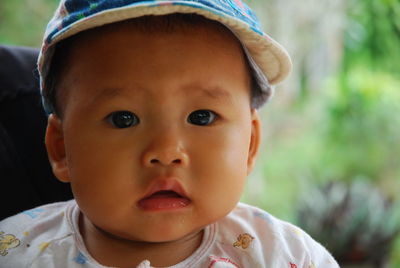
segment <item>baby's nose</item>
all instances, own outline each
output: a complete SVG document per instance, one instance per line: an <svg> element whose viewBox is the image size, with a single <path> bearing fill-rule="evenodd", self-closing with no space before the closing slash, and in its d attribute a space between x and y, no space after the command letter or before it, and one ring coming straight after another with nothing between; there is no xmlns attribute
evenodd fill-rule
<svg viewBox="0 0 400 268"><path fill-rule="evenodd" d="M169 137L165 135L162 135L154 140L146 149L143 155L143 165L150 167L160 165L164 166L175 165L180 166L187 165L190 159L184 149L184 147L181 142L180 143L176 137Z"/></svg>
<svg viewBox="0 0 400 268"><path fill-rule="evenodd" d="M165 166L170 165L181 165L187 162L185 159L186 159L185 154L178 152L162 152L164 153L160 153L149 156L147 160L146 158L146 163L151 166L160 164Z"/></svg>

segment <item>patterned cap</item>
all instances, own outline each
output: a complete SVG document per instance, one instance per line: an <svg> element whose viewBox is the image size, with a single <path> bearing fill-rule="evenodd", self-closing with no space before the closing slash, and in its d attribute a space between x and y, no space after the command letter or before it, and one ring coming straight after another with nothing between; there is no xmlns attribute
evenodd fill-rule
<svg viewBox="0 0 400 268"><path fill-rule="evenodd" d="M175 13L193 13L201 15L208 19L220 22L233 32L242 44L260 90L271 95L271 85L275 85L287 77L291 70L292 64L289 56L284 48L262 31L258 19L252 10L240 0L112 0L61 0L60 4L47 27L38 61L41 85L41 90L45 88L44 83L50 64L51 59L54 52L55 44L68 37L89 29L107 24L148 15L165 15ZM45 109L50 112L48 106L44 100Z"/></svg>

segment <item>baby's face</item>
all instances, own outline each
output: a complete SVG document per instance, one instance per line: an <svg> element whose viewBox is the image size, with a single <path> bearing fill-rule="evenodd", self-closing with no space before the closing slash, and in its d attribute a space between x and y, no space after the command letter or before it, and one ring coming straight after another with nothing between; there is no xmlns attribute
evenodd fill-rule
<svg viewBox="0 0 400 268"><path fill-rule="evenodd" d="M247 175L253 164L259 141L259 123L256 112L250 108L250 78L240 46L232 37L204 27L195 31L153 34L147 34L122 27L116 31L84 36L72 51L70 65L64 74L61 90L68 90L62 123L54 116L50 116L47 144L55 173L60 180L70 181L76 200L85 216L97 227L116 236L131 240L156 242L176 240L199 230L229 213L239 201Z"/></svg>

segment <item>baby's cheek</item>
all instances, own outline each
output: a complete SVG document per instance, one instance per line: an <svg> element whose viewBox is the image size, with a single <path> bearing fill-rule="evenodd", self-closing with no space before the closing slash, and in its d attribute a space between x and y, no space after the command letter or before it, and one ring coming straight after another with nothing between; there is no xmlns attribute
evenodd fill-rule
<svg viewBox="0 0 400 268"><path fill-rule="evenodd" d="M212 159L207 159L207 165L199 166L194 170L194 176L196 184L196 188L195 192L204 194L202 195L211 203L217 203L226 206L230 206L232 202L234 203L239 200L243 190L247 175L247 167L246 162L242 156L237 157L236 154L234 156L230 155L221 155L220 157Z"/></svg>

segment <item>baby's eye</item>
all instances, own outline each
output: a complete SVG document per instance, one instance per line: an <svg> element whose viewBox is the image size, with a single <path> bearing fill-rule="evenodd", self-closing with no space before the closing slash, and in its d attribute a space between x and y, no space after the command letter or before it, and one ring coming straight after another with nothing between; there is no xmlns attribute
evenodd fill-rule
<svg viewBox="0 0 400 268"><path fill-rule="evenodd" d="M127 111L118 111L112 113L107 117L107 121L108 121L114 126L117 128L126 128L137 125L139 123L139 119L136 115L131 112Z"/></svg>
<svg viewBox="0 0 400 268"><path fill-rule="evenodd" d="M216 118L217 116L215 113L209 110L198 110L191 113L188 118L188 122L195 125L199 125L203 126L211 124Z"/></svg>

